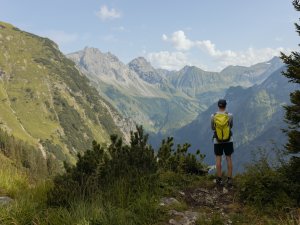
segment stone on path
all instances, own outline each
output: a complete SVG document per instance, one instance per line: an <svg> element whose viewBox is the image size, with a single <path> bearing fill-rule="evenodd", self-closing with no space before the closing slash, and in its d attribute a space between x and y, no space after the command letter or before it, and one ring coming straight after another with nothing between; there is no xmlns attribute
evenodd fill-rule
<svg viewBox="0 0 300 225"><path fill-rule="evenodd" d="M179 212L175 210L170 210L169 213L173 218L169 220L169 224L174 225L194 225L196 221L199 217L199 213L198 212L188 211L183 212Z"/></svg>
<svg viewBox="0 0 300 225"><path fill-rule="evenodd" d="M162 206L169 206L175 204L179 204L179 201L176 199L172 197L170 198L165 197L163 198L162 198L159 205Z"/></svg>

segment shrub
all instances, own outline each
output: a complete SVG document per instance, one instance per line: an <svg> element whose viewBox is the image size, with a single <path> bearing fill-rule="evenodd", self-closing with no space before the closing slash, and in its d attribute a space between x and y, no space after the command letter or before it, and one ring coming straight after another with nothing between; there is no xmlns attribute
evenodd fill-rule
<svg viewBox="0 0 300 225"><path fill-rule="evenodd" d="M89 199L98 194L105 196L110 196L111 190L115 190L121 183L122 189L122 194L126 193L129 198L131 193L136 193L144 191L146 187L150 190L155 185L157 166L156 158L153 150L151 146L147 144L148 135L144 135L142 127L137 127L137 132L131 132L131 140L130 145L123 145L122 139L115 135L111 135L111 144L106 150L102 147L94 140L92 150L88 150L82 155L78 154L78 160L75 166L71 167L65 163L66 173L58 176L54 180L54 187L49 193L48 198L48 202L53 205L65 205L77 198L85 198Z"/></svg>
<svg viewBox="0 0 300 225"><path fill-rule="evenodd" d="M240 200L248 204L256 207L261 210L275 209L281 209L288 208L295 205L295 200L291 194L291 183L284 173L281 172L281 169L271 167L266 158L262 158L257 162L249 166L244 174L238 177L239 191L238 190Z"/></svg>
<svg viewBox="0 0 300 225"><path fill-rule="evenodd" d="M298 207L300 206L300 165L300 158L298 157L292 157L288 162L284 164L278 169L279 173L283 174L283 175L287 181L288 191L289 197L295 201Z"/></svg>
<svg viewBox="0 0 300 225"><path fill-rule="evenodd" d="M174 144L172 136L167 138L167 139L162 141L161 147L159 148L157 156L158 156L158 165L161 170L168 171L166 170L172 171L178 173L195 174L199 174L203 175L207 173L207 169L203 162L206 155L200 154L200 150L197 150L196 154L192 154L187 151L192 146L186 143L182 145L178 145L176 150L173 148Z"/></svg>

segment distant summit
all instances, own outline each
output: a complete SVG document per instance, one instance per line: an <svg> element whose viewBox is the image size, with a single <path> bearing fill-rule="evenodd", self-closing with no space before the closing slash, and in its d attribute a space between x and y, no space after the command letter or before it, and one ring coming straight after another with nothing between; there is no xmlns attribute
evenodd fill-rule
<svg viewBox="0 0 300 225"><path fill-rule="evenodd" d="M149 83L153 84L165 82L162 74L154 68L152 66L144 57L139 57L135 59L134 59L128 64L129 68L136 72L140 77L140 78Z"/></svg>

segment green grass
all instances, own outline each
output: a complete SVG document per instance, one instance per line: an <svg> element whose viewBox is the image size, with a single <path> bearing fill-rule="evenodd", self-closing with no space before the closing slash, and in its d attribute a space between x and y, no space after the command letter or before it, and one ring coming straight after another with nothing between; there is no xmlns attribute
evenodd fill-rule
<svg viewBox="0 0 300 225"><path fill-rule="evenodd" d="M69 208L59 207L52 208L47 206L46 203L47 192L52 183L43 182L34 186L21 189L15 197L14 202L9 205L4 207L0 207L0 224L24 224L55 225L60 224L71 225L76 224L80 225L89 224L113 224L118 225L149 224L155 224L162 217L162 213L158 207L158 202L152 197L145 193L138 196L134 201L130 203L128 207L122 207L112 203L109 200L97 195L92 201L78 200L73 202ZM113 191L125 194L122 190L122 186L117 186Z"/></svg>
<svg viewBox="0 0 300 225"><path fill-rule="evenodd" d="M79 199L71 203L69 208L61 207L50 207L46 205L47 193L52 186L52 181L46 181L30 184L30 178L23 172L15 167L11 161L0 155L1 157L0 178L3 182L2 183L1 189L15 200L9 205L4 207L0 207L0 224L37 225L55 225L59 224L70 225L96 225L100 224L121 225L145 225L164 224L169 218L167 214L168 209L162 208L158 206L160 197L165 196L169 196L162 193L159 195L150 195L146 192L142 192L136 193L136 199L127 202L127 193L122 185L114 185L107 196L97 195L91 200L87 200ZM271 225L275 224L290 225L296 225L299 219L296 212L287 214L275 212L273 215L260 213L254 208L250 207L246 207L239 212L233 212L228 215L233 224L239 225L246 224L266 224ZM200 225L214 225L225 224L226 221L218 214L202 214L195 224ZM207 186L211 182L208 178L197 179L189 177L185 180L190 180L193 185L202 185ZM183 211L187 210L189 206L182 202L178 205L174 205L169 207L179 211ZM186 185L178 183L177 189ZM176 188L175 182L171 186ZM170 177L170 173L164 176ZM124 198L124 201L119 201Z"/></svg>
<svg viewBox="0 0 300 225"><path fill-rule="evenodd" d="M13 161L12 161L6 157L4 155L0 154L0 192L1 194L5 194L12 197L16 196L19 192L25 188L28 188L29 184L29 178L27 174L21 170L16 167Z"/></svg>

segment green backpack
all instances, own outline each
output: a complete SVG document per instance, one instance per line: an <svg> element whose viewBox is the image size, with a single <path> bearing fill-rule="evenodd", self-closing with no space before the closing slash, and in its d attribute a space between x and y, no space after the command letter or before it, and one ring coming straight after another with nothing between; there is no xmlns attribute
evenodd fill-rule
<svg viewBox="0 0 300 225"><path fill-rule="evenodd" d="M219 142L227 142L230 140L231 134L230 123L229 125L230 118L227 112L223 114L221 113L215 113L214 116L214 120L215 132L214 136L217 140Z"/></svg>

